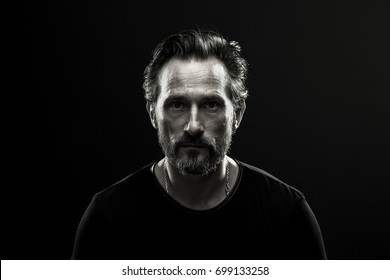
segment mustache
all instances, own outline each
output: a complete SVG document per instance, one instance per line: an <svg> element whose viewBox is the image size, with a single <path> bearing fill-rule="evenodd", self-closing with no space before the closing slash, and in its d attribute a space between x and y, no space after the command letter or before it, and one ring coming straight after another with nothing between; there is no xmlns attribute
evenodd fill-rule
<svg viewBox="0 0 390 280"><path fill-rule="evenodd" d="M215 149L216 145L216 144L214 139L204 138L201 136L193 136L189 134L184 134L183 136L176 141L175 140L175 145L176 149L180 146L205 146L211 149Z"/></svg>

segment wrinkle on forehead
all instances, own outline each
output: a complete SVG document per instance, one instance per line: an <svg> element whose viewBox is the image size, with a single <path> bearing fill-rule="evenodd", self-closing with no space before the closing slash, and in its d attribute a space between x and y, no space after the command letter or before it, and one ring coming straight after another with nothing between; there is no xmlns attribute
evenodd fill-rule
<svg viewBox="0 0 390 280"><path fill-rule="evenodd" d="M222 63L215 59L210 59L203 61L198 61L194 60L188 61L184 61L176 59L173 59L163 68L160 76L161 86L167 91L176 90L180 90L180 91L192 88L197 88L201 87L205 89L211 89L222 88L226 83L226 71Z"/></svg>
<svg viewBox="0 0 390 280"><path fill-rule="evenodd" d="M173 76L167 81L167 85L168 89L185 88L191 88L200 86L211 87L220 87L224 84L219 77L211 74L201 73L196 73L196 75L190 74L181 74Z"/></svg>

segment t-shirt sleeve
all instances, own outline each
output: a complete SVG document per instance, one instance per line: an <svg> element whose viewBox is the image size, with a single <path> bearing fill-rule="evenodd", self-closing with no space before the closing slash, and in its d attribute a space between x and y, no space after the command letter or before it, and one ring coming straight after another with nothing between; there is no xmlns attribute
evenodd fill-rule
<svg viewBox="0 0 390 280"><path fill-rule="evenodd" d="M96 198L94 197L83 215L78 227L76 234L73 251L71 259L100 259L105 258L102 256L106 256L108 248L107 241L109 233L108 226L107 222L103 214L99 208Z"/></svg>
<svg viewBox="0 0 390 280"><path fill-rule="evenodd" d="M326 252L322 235L320 227L316 218L311 208L305 199L306 198L301 198L297 203L294 208L293 217L292 228L296 242L294 242L296 247L295 249L298 254L298 259L309 260L314 260L327 259Z"/></svg>

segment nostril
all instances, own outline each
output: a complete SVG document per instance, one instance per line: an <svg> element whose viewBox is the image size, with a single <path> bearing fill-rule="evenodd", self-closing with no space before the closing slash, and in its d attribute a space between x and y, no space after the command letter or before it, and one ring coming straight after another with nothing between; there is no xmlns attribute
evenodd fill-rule
<svg viewBox="0 0 390 280"><path fill-rule="evenodd" d="M203 132L203 126L200 121L194 120L190 120L187 124L184 130L190 134L193 135L200 134L198 133Z"/></svg>
<svg viewBox="0 0 390 280"><path fill-rule="evenodd" d="M199 109L196 104L190 107L192 108L191 109L190 114L187 116L189 117L188 122L186 125L185 130L186 131L190 134L192 135L196 135L203 131L203 125L201 121L199 113Z"/></svg>

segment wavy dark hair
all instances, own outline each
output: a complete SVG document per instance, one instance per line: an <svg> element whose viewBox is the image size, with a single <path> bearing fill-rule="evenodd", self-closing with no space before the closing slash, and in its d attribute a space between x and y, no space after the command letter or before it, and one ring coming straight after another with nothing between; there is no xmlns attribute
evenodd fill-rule
<svg viewBox="0 0 390 280"><path fill-rule="evenodd" d="M228 92L235 108L238 108L243 101L248 97L248 92L246 83L248 68L248 63L241 55L241 48L238 42L234 41L229 41L217 32L208 30L186 30L179 33L171 35L160 42L154 50L152 54L152 59L144 71L144 78L143 87L146 100L152 103L156 102L160 90L158 78L159 71L162 69L163 65L173 58L184 60L195 59L204 60L211 57L219 59L225 66L230 79L227 87Z"/></svg>

